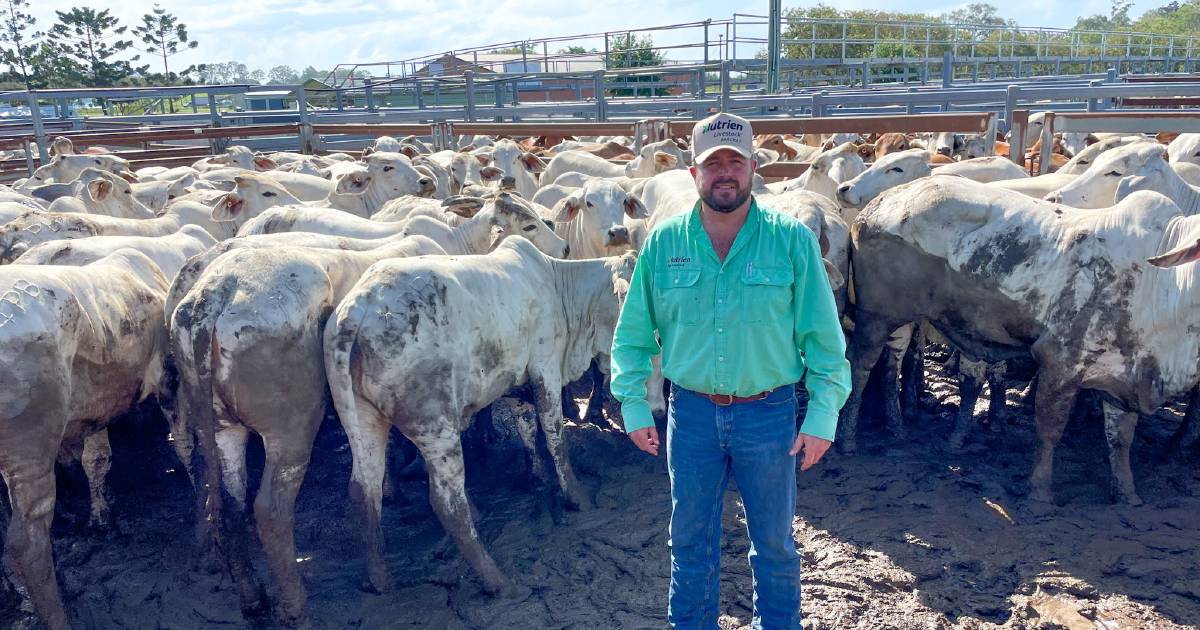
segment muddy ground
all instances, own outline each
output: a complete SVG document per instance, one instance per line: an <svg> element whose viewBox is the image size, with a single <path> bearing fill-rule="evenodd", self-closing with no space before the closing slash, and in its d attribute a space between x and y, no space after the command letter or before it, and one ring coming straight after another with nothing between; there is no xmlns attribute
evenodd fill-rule
<svg viewBox="0 0 1200 630"><path fill-rule="evenodd" d="M1008 425L976 431L961 454L943 447L958 402L955 388L932 356L927 364L930 391L906 442L887 438L866 419L862 453L850 457L833 451L816 469L800 475L795 537L803 549L803 609L806 628L1176 628L1200 626L1200 457L1169 461L1160 452L1180 418L1167 411L1140 423L1133 468L1145 506L1114 506L1108 499L1108 469L1100 418L1077 413L1058 452L1055 480L1057 505L1037 504L1024 496L1035 440L1030 408L1019 399L1024 383L1010 382ZM488 432L470 453L468 487L481 516L484 541L504 570L533 592L523 601L489 598L430 512L423 480L410 481L383 512L393 592L380 596L363 591L364 567L358 527L346 495L351 455L336 421L325 422L298 505L297 543L309 594L311 628L664 628L669 570L667 527L670 505L665 460L642 455L618 432L590 426L570 426L568 436L576 472L596 497L597 508L553 521L546 490L531 484L519 446ZM165 430L151 415L118 423L112 430L114 461L111 482L117 531L104 535L83 532L73 521L86 518L86 491L80 481L61 483L63 508L55 525L55 553L68 611L77 628L151 628L270 627L243 619L229 578L194 567L192 491L165 440ZM737 493L726 496L721 628L743 628L749 624L751 600L748 543ZM28 612L0 592L0 628L36 628ZM262 456L251 452L252 477Z"/></svg>

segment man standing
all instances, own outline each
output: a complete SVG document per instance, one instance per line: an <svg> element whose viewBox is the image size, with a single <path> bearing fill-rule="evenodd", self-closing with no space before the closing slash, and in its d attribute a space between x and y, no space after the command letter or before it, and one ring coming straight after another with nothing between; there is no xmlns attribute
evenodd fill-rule
<svg viewBox="0 0 1200 630"><path fill-rule="evenodd" d="M611 355L613 395L621 402L626 431L638 448L657 457L660 442L646 399L645 383L661 344L663 375L672 382L666 446L673 507L670 528L672 563L668 617L674 629L717 629L722 497L731 473L743 498L751 547L749 555L754 581L753 629L800 629L800 559L792 534L796 492L796 455L803 452L802 472L817 464L834 439L838 413L850 390L850 371L836 308L815 235L795 219L758 206L750 192L756 163L752 159L752 132L749 120L719 113L696 124L693 131L694 177L700 199L691 212L662 221L646 238L616 330ZM810 397L806 417L797 435L794 385L803 377Z"/></svg>

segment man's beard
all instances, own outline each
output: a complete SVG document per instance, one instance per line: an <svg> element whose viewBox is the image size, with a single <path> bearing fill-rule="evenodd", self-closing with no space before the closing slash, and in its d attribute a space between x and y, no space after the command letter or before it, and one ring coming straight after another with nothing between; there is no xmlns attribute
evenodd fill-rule
<svg viewBox="0 0 1200 630"><path fill-rule="evenodd" d="M709 189L708 194L702 196L702 200L708 208L720 213L732 213L744 204L751 195L749 187L744 189L740 188L736 188L736 194L733 200L729 202L719 202L714 193L714 188L719 184L723 184L728 182L715 182L713 186ZM734 183L735 187L738 185Z"/></svg>

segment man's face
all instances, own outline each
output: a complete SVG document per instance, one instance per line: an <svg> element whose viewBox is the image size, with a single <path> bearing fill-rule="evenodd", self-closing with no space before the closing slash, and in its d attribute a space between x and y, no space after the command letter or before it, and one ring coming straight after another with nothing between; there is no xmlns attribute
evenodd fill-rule
<svg viewBox="0 0 1200 630"><path fill-rule="evenodd" d="M751 183L755 162L730 149L721 149L708 156L702 163L693 166L690 170L696 182L699 194L706 206L720 213L731 213L747 201L751 193Z"/></svg>

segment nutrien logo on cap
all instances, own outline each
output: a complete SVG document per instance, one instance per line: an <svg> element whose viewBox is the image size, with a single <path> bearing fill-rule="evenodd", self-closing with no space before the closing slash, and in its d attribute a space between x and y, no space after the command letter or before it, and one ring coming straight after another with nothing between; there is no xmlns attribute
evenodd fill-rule
<svg viewBox="0 0 1200 630"><path fill-rule="evenodd" d="M749 121L730 114L722 113L698 122L693 131L693 150L697 152L695 160L700 161L720 148L729 148L748 158L752 155L752 138Z"/></svg>

